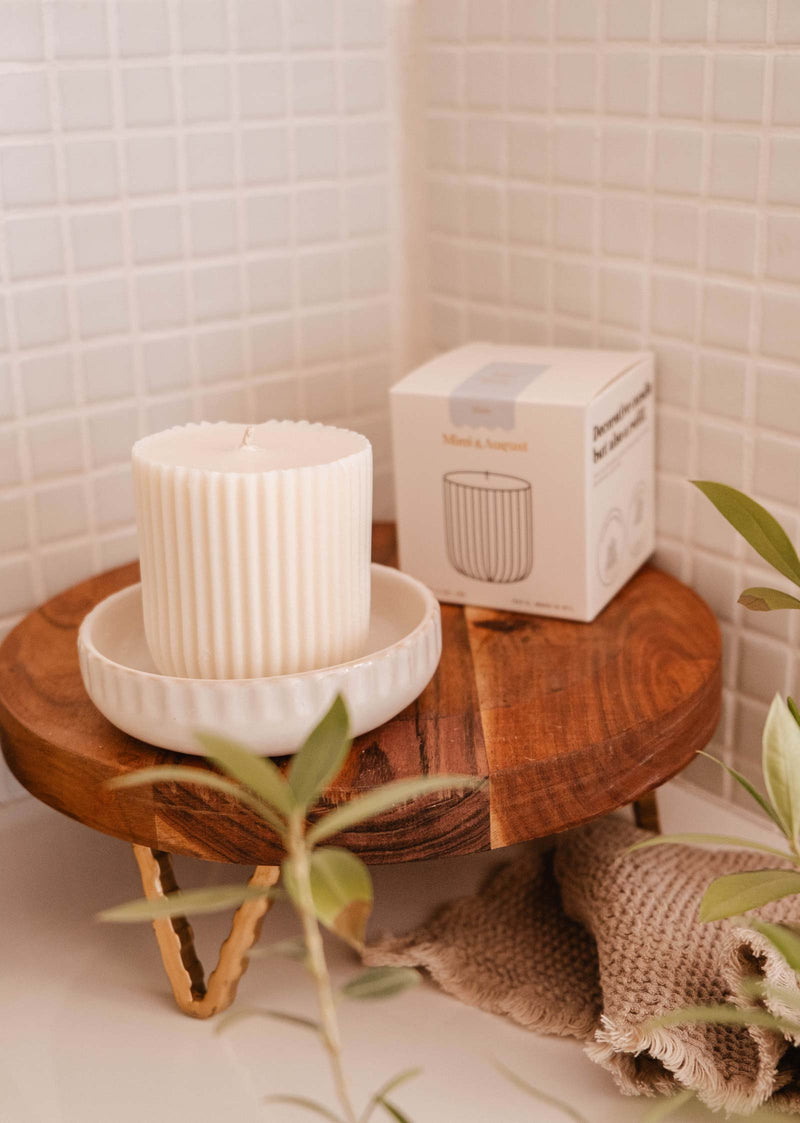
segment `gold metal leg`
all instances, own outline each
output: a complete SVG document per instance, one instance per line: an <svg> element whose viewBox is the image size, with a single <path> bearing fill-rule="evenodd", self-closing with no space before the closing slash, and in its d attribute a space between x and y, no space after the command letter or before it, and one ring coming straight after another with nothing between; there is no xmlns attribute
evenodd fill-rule
<svg viewBox="0 0 800 1123"><path fill-rule="evenodd" d="M244 901L235 913L230 934L222 946L217 966L206 983L203 968L196 954L192 929L185 917L161 918L152 921L164 965L177 1005L184 1014L200 1019L208 1018L228 1008L234 1000L239 982L248 965L246 954L259 937L264 917L272 901L267 897ZM158 899L178 889L169 853L134 844L133 849L139 868L145 895L149 900ZM249 882L252 886L269 887L277 883L279 867L257 866Z"/></svg>
<svg viewBox="0 0 800 1123"><path fill-rule="evenodd" d="M656 790L652 790L633 803L635 822L637 827L657 833L661 833L661 827L657 801Z"/></svg>

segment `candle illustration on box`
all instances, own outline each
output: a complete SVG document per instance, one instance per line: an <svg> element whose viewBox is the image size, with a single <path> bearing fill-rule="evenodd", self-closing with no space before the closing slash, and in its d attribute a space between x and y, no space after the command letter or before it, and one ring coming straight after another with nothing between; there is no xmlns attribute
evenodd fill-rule
<svg viewBox="0 0 800 1123"><path fill-rule="evenodd" d="M443 476L446 548L451 565L462 575L476 580L493 583L512 583L521 581L529 576L533 565L533 520L531 483L518 477L485 471L453 471Z"/></svg>

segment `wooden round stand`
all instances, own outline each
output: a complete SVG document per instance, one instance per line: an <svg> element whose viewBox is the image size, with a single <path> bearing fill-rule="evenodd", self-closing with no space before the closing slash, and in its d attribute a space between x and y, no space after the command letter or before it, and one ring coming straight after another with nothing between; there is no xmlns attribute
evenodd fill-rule
<svg viewBox="0 0 800 1123"><path fill-rule="evenodd" d="M642 798L683 768L710 739L720 713L720 631L707 605L683 584L652 567L644 567L591 625L471 607L442 605L443 655L437 675L418 700L386 725L357 739L347 764L325 797L330 807L389 780L422 774L470 773L489 780L478 790L428 796L355 828L336 840L371 862L396 862L496 848L567 829L635 801L654 827L655 804ZM174 889L168 854L179 853L204 859L257 865L256 878L270 878L281 855L278 842L257 815L222 793L178 783L110 791L105 781L137 769L165 763L203 764L200 759L153 748L115 729L92 705L82 686L76 648L77 629L86 613L105 596L139 579L135 564L95 577L54 598L27 617L0 646L0 726L6 760L20 782L45 803L93 828L134 843L148 896ZM157 921L156 928L179 1005L194 1016L208 1016L231 1002L242 967L242 955L256 937L265 906L247 902L236 918L218 970L205 985L185 923ZM391 565L396 555L392 525L375 526L374 560Z"/></svg>

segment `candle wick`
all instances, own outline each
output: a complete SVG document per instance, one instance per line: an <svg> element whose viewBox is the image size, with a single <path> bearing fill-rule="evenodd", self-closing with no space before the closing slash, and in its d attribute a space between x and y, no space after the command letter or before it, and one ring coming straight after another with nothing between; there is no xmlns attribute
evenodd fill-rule
<svg viewBox="0 0 800 1123"><path fill-rule="evenodd" d="M247 426L240 447L251 449L255 447L253 442L254 426Z"/></svg>

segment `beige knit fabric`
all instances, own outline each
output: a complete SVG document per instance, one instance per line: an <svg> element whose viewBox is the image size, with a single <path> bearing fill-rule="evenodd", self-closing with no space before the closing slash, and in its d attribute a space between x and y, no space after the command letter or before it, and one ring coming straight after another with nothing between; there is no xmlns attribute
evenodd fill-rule
<svg viewBox="0 0 800 1123"><path fill-rule="evenodd" d="M562 836L551 854L531 853L496 872L479 893L444 906L428 923L406 936L381 941L366 952L369 964L420 965L447 993L490 1012L507 1015L529 1029L584 1039L588 1056L611 1072L621 1090L629 1094L671 1094L688 1087L709 1107L747 1113L764 1104L785 1111L800 1111L800 1045L763 1029L698 1024L646 1030L642 1026L651 1017L684 1006L722 1002L740 991L742 979L758 974L783 987L797 990L797 979L770 945L754 932L725 923L699 924L697 906L710 881L717 875L780 863L746 851L713 851L672 845L626 854L631 843L648 836L619 818L608 818ZM792 899L761 909L761 917L800 922L800 907Z"/></svg>

